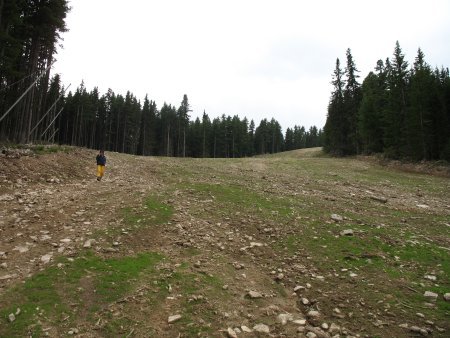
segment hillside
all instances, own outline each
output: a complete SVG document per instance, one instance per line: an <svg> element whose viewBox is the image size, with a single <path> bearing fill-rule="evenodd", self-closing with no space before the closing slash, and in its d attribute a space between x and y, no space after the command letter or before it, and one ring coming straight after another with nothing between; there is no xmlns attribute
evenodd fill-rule
<svg viewBox="0 0 450 338"><path fill-rule="evenodd" d="M40 336L119 337L245 337L262 336L285 337L371 337L448 336L450 308L450 294L450 178L402 171L364 159L337 159L324 156L319 149L294 151L271 156L237 159L206 159L143 157L107 152L106 176L100 183L95 180L95 151L77 148L42 148L37 154L25 151L2 154L0 160L0 337Z"/></svg>

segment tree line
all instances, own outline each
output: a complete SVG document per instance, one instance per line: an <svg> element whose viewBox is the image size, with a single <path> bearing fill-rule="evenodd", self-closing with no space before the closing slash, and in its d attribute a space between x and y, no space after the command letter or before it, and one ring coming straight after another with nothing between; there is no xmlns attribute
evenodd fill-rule
<svg viewBox="0 0 450 338"><path fill-rule="evenodd" d="M253 120L236 116L222 116L211 119L205 110L200 118L191 119L191 109L187 95L184 95L179 106L164 103L159 110L156 103L146 96L142 103L129 91L126 95L116 94L110 89L102 96L96 87L88 93L83 83L73 93L71 92L61 100L64 108L55 126L58 132L54 141L60 143L140 155L147 155L185 157L223 157L227 158L251 156L259 154L274 153L286 150L320 146L323 132L315 126L307 130L303 127L288 128L283 136L281 125L274 119L262 119L257 127ZM59 77L55 76L51 83L58 87ZM61 87L57 92L63 92Z"/></svg>
<svg viewBox="0 0 450 338"><path fill-rule="evenodd" d="M433 69L425 60L424 52L419 48L412 67L410 67L397 40L392 58L377 61L375 71L370 72L363 81L362 86L358 81L358 71L349 48L346 53L346 65L343 71L338 57L332 79L333 89L328 107L327 119L324 129L324 151L340 156L359 154L383 153L390 158L417 160L450 160L450 77L448 68Z"/></svg>
<svg viewBox="0 0 450 338"><path fill-rule="evenodd" d="M212 119L204 112L202 118L190 119L191 110L186 94L178 107L165 103L159 110L155 102L146 96L142 103L129 91L125 95L115 94L111 89L101 95L96 87L88 93L83 83L72 93L62 86L59 74L50 78L50 71L56 51L57 44L61 42L60 34L66 31L65 19L70 9L67 0L0 0L0 141L21 143L36 142L51 142L142 155L188 156L199 157L241 157L318 146L322 144L322 130L312 127L308 130L303 127L288 128L283 136L280 124L274 119L263 119L257 127L253 121L224 115Z"/></svg>

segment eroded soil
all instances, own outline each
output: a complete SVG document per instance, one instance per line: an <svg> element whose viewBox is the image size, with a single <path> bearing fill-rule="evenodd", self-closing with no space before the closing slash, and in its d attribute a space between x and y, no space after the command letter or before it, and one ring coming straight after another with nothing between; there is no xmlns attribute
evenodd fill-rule
<svg viewBox="0 0 450 338"><path fill-rule="evenodd" d="M313 334L319 337L405 337L418 335L445 336L450 332L450 306L443 296L450 291L450 182L448 178L394 170L363 159L336 159L325 157L317 149L290 152L273 156L243 159L184 159L145 157L108 153L106 175L100 183L95 180L95 151L73 148L56 153L0 159L0 336L26 336L134 337L247 336L300 337ZM169 316L180 315L180 319L168 324ZM423 296L427 290L436 294L437 298Z"/></svg>

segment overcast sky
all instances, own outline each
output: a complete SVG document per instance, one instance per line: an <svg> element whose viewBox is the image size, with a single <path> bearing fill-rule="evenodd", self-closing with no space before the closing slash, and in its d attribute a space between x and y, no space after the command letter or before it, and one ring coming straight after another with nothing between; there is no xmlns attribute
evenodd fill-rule
<svg viewBox="0 0 450 338"><path fill-rule="evenodd" d="M362 80L374 67L377 60L391 57L397 39L411 65L420 46L424 52L427 62L433 66L450 66L450 1L446 0L339 0L292 1L288 0L188 0L71 0L72 9L66 21L69 32L63 34L63 49L59 49L53 73L60 73L64 84L72 83L72 91L83 81L89 91L96 85L103 94L110 88L117 94L125 94L128 89L142 101L146 94L161 107L164 102L179 106L184 93L188 95L193 117L201 116L204 109L212 119L223 114L246 116L258 125L261 119L275 117L284 129L298 125L323 127L331 89L330 81L337 56L345 66L345 50L350 47Z"/></svg>

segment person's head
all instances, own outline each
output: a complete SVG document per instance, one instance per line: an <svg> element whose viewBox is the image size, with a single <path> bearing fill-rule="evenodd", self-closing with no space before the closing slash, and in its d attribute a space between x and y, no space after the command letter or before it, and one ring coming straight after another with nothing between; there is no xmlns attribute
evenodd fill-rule
<svg viewBox="0 0 450 338"><path fill-rule="evenodd" d="M99 152L102 156L104 154L104 150L100 149L102 150L99 150Z"/></svg>

